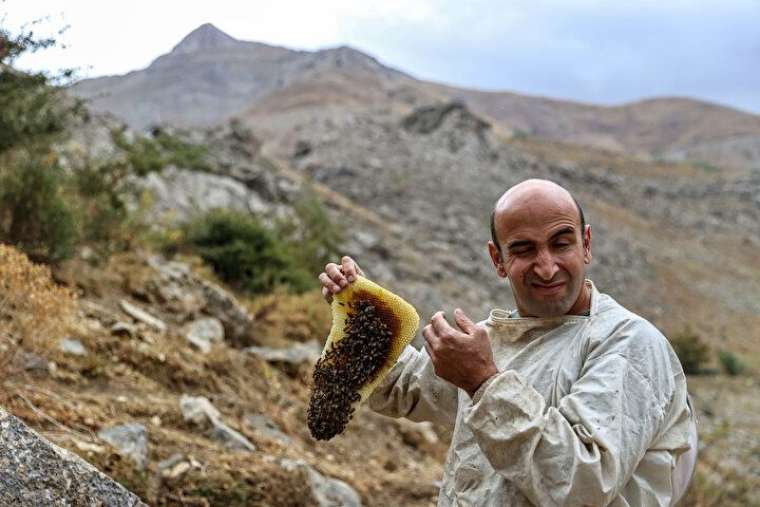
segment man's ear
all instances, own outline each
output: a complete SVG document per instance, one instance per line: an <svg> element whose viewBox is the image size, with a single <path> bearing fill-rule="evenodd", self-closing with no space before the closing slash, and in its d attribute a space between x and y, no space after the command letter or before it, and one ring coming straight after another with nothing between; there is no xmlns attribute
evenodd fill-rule
<svg viewBox="0 0 760 507"><path fill-rule="evenodd" d="M584 256L584 260L585 264L590 264L592 257L591 248L592 244L591 225L587 224L583 232L583 240Z"/></svg>
<svg viewBox="0 0 760 507"><path fill-rule="evenodd" d="M507 274L506 270L504 266L503 258L502 254L497 246L492 241L488 241L488 246L489 254L496 270L498 276L502 278L506 278Z"/></svg>

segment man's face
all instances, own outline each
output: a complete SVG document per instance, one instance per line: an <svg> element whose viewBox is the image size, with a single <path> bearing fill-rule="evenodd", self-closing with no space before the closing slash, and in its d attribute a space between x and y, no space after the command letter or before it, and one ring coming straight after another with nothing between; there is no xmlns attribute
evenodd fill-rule
<svg viewBox="0 0 760 507"><path fill-rule="evenodd" d="M572 199L564 200L540 195L519 201L496 215L496 231L501 247L501 252L489 241L489 252L500 276L509 278L518 310L523 317L552 317L576 312L581 302L581 293L585 278L585 265L591 261L591 239L590 226L582 232L578 210Z"/></svg>

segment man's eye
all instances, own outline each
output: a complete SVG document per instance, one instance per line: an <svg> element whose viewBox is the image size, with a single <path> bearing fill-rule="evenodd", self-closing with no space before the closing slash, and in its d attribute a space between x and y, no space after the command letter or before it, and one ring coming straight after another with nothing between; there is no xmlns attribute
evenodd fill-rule
<svg viewBox="0 0 760 507"><path fill-rule="evenodd" d="M531 252L532 248L528 247L527 248L523 248L511 250L510 253L513 255L520 256L525 255Z"/></svg>

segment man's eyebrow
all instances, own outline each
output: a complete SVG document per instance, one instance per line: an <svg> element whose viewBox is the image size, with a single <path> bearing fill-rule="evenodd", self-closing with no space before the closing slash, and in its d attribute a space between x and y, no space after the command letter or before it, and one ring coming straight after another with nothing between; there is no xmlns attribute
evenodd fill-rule
<svg viewBox="0 0 760 507"><path fill-rule="evenodd" d="M574 234L575 231L573 227L568 226L561 229L553 234L550 238L550 240L553 240L565 234Z"/></svg>

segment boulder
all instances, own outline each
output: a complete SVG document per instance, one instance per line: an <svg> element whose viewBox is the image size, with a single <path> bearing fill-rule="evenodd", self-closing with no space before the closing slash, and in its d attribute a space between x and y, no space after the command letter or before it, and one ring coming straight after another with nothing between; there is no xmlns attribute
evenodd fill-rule
<svg viewBox="0 0 760 507"><path fill-rule="evenodd" d="M223 444L226 448L234 450L246 450L251 452L256 451L255 445L249 441L246 437L227 425L222 421L221 414L207 398L183 395L180 400L180 408L185 420L200 426L210 427L208 430L209 437Z"/></svg>
<svg viewBox="0 0 760 507"><path fill-rule="evenodd" d="M147 463L148 451L148 442L147 429L143 424L137 423L130 423L109 428L105 428L98 432L98 437L105 441L115 448L119 453L132 459L140 470L144 470Z"/></svg>
<svg viewBox="0 0 760 507"><path fill-rule="evenodd" d="M267 438L278 441L287 446L291 444L292 440L287 434L283 433L273 420L267 416L262 414L246 414L244 417L244 423L252 430Z"/></svg>
<svg viewBox="0 0 760 507"><path fill-rule="evenodd" d="M136 320L145 324L162 334L166 332L168 326L164 322L138 307L125 300L121 300L119 304L121 309L127 314Z"/></svg>
<svg viewBox="0 0 760 507"><path fill-rule="evenodd" d="M19 419L0 409L0 505L42 506L55 505L100 506L104 505L129 507L145 505L137 496L74 454L53 444L22 423Z"/></svg>
<svg viewBox="0 0 760 507"><path fill-rule="evenodd" d="M204 353L208 353L214 343L222 342L224 339L224 328L222 323L219 319L213 318L202 318L194 321L187 325L185 331L185 337L190 343Z"/></svg>
<svg viewBox="0 0 760 507"><path fill-rule="evenodd" d="M303 461L299 460L284 459L280 461L280 466L286 470L293 471L300 469L304 471L310 486L311 492L317 506L322 507L362 507L361 498L357 492L349 485L343 481L325 476L318 472L314 467Z"/></svg>
<svg viewBox="0 0 760 507"><path fill-rule="evenodd" d="M169 308L176 308L178 312L185 314L194 314L200 311L221 321L224 328L224 336L227 341L235 345L249 345L254 342L252 330L253 324L253 318L234 296L217 285L194 275L187 264L173 261L167 261L158 256L153 256L148 259L149 265L159 274L153 289L161 301L165 301Z"/></svg>

